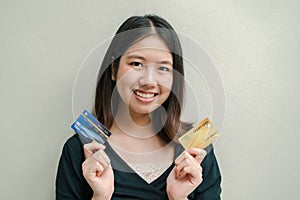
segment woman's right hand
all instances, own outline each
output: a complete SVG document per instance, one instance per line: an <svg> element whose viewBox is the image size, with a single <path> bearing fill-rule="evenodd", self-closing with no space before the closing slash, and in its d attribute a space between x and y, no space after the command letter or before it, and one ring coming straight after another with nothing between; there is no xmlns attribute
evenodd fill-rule
<svg viewBox="0 0 300 200"><path fill-rule="evenodd" d="M105 147L104 145L94 142L84 145L84 152L86 160L82 164L83 175L90 186L94 192L93 199L110 199L114 190L114 176L109 157L107 155L104 151Z"/></svg>

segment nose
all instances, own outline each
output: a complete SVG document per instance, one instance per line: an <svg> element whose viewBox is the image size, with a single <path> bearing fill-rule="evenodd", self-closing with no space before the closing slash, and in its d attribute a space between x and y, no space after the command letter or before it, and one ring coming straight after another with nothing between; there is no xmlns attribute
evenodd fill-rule
<svg viewBox="0 0 300 200"><path fill-rule="evenodd" d="M150 85L148 86L153 85L157 85L157 80L156 80L157 78L155 70L155 67L153 66L149 66L149 64L143 72L143 74L141 78L140 79L140 84L143 85Z"/></svg>

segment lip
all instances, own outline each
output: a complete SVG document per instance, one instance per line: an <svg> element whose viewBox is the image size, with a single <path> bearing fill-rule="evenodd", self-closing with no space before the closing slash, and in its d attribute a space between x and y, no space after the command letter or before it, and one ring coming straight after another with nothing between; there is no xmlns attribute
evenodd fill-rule
<svg viewBox="0 0 300 200"><path fill-rule="evenodd" d="M135 89L137 90L134 90L132 91L136 99L140 101L141 102L145 103L149 103L153 101L154 101L154 100L158 94L157 92L150 91L146 91ZM143 95L145 96L142 96Z"/></svg>

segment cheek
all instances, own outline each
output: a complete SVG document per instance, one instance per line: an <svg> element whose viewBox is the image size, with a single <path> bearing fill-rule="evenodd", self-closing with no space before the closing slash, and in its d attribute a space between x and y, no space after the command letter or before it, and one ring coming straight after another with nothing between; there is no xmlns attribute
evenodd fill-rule
<svg viewBox="0 0 300 200"><path fill-rule="evenodd" d="M118 93L120 98L123 99L121 100L127 104L129 103L127 102L129 102L132 95L131 91L130 90L127 85L124 84L126 83L123 83L119 81L119 83L118 81L115 89L115 91L116 89Z"/></svg>
<svg viewBox="0 0 300 200"><path fill-rule="evenodd" d="M118 72L117 79L117 85L119 85L119 86L124 88L127 87L125 88L131 87L137 82L138 78L139 78L137 73L134 73L134 70L123 70L122 72L121 70L119 74Z"/></svg>
<svg viewBox="0 0 300 200"><path fill-rule="evenodd" d="M133 89L136 83L137 76L133 73L133 70L123 70L125 69L118 71L117 78L117 88L118 92L123 100L124 102L128 102L131 96L132 96L132 92L131 89Z"/></svg>
<svg viewBox="0 0 300 200"><path fill-rule="evenodd" d="M173 82L173 76L169 75L171 76L166 77L162 77L159 82L160 85L163 86L164 91L169 90L173 89L172 88Z"/></svg>
<svg viewBox="0 0 300 200"><path fill-rule="evenodd" d="M171 77L163 79L162 80L160 83L161 88L160 91L161 89L163 99L160 99L164 101L169 97L169 96L171 92L173 83L173 78Z"/></svg>

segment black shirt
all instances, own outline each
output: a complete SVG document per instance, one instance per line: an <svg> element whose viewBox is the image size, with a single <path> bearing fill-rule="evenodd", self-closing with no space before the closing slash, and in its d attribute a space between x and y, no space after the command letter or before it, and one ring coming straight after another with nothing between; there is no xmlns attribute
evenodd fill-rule
<svg viewBox="0 0 300 200"><path fill-rule="evenodd" d="M128 199L132 200L137 199L161 200L168 199L166 191L166 181L169 174L174 167L174 163L161 175L151 183L148 183L132 170L118 155L111 147L109 143L105 143L106 148L104 150L110 158L113 169L114 177L114 192L112 196L112 200ZM56 180L56 200L92 200L93 192L88 184L82 174L82 164L85 159L83 150L83 146L77 134L68 139L63 148L58 168ZM203 169L203 181L188 197L188 199L207 200L219 200L221 191L221 177L218 165L212 148L210 147L206 156L201 165ZM175 158L184 150L182 146L176 143L175 150ZM119 169L127 169L125 170L117 170Z"/></svg>

